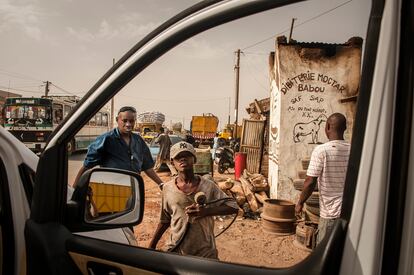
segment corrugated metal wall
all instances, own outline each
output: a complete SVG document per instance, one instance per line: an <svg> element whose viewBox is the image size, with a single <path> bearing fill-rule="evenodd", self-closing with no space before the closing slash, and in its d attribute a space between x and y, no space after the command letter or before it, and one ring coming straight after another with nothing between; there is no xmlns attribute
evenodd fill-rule
<svg viewBox="0 0 414 275"><path fill-rule="evenodd" d="M262 158L263 146L264 137L265 121L261 120L254 120L244 119L242 125L242 133L240 145L240 151L246 153L247 153L246 169L251 173L260 173L260 170Z"/></svg>

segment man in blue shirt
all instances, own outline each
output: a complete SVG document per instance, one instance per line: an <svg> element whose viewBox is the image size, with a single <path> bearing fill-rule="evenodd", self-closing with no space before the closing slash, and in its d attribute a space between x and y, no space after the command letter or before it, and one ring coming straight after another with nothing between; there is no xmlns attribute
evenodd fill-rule
<svg viewBox="0 0 414 275"><path fill-rule="evenodd" d="M83 164L78 173L74 182L73 188L82 174L87 170L97 166L115 168L133 171L138 173L143 172L162 188L163 183L156 173L153 168L154 164L150 151L144 140L138 135L132 132L135 124L136 116L136 112L135 108L126 106L120 109L117 116L117 127L110 131L98 137L94 142L89 145L87 154Z"/></svg>

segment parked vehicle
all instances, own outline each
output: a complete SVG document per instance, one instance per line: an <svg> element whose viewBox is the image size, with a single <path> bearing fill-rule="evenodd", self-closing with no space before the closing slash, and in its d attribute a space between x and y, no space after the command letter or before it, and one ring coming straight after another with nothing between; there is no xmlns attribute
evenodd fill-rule
<svg viewBox="0 0 414 275"><path fill-rule="evenodd" d="M195 139L196 147L199 144L205 144L212 145L214 137L216 136L219 121L217 117L212 114L204 114L201 116L193 116L191 121L190 128L192 135Z"/></svg>
<svg viewBox="0 0 414 275"><path fill-rule="evenodd" d="M50 136L52 132L63 120L80 99L75 96L47 96L49 97L33 98L11 97L6 99L4 107L5 121L4 125L5 129L9 131L35 153L39 153L44 149L47 140ZM110 129L109 120L109 112L106 108L102 108L99 112L95 114L85 126L76 135L68 144L67 149L69 153L86 149L93 140L97 137Z"/></svg>
<svg viewBox="0 0 414 275"><path fill-rule="evenodd" d="M235 138L240 138L241 136L242 127L239 125L237 126L237 130L235 133L235 124L227 124L223 130L219 133L219 137L225 138L227 140L231 140Z"/></svg>
<svg viewBox="0 0 414 275"><path fill-rule="evenodd" d="M155 162L160 149L160 145L155 142L155 138L154 138L149 145L149 147L152 157L154 161ZM180 136L176 135L169 135L170 141L171 139L171 144L174 145L174 144L179 142L183 140Z"/></svg>
<svg viewBox="0 0 414 275"><path fill-rule="evenodd" d="M216 149L215 154L215 160L214 160L218 167L218 171L221 175L222 174L230 168L234 168L235 163L234 160L234 153L233 151L230 147L224 146Z"/></svg>
<svg viewBox="0 0 414 275"><path fill-rule="evenodd" d="M165 115L159 112L144 112L137 115L137 121L135 126L140 133L143 138L147 143L151 143L151 141L161 133L162 126L165 120Z"/></svg>
<svg viewBox="0 0 414 275"><path fill-rule="evenodd" d="M414 41L414 2L406 0L373 0L366 43L349 165L347 172L341 216L334 224L332 233L320 243L310 255L300 263L288 268L276 269L229 263L123 245L76 235L76 231L98 230L123 227L139 223L142 219L143 187L139 176L122 171L104 170L92 171L86 175L75 191L70 202L66 203L67 181L67 144L90 118L134 77L150 65L171 48L204 31L224 23L270 9L295 3L293 9L298 7L297 1L258 0L252 1L231 0L201 2L172 18L147 36L122 58L88 93L52 135L37 164L26 151L16 155L17 143L0 128L1 145L0 149L1 243L2 270L2 274L102 274L146 273L177 274L400 274L412 274L414 270L413 260L414 234L414 149L413 117ZM84 216L87 208L86 193L92 176L103 171L118 174L131 179L135 198L128 210L109 217L105 220L89 220ZM340 27L333 25L335 31Z"/></svg>
<svg viewBox="0 0 414 275"><path fill-rule="evenodd" d="M139 131L144 140L148 143L151 143L152 140L159 135L161 131L162 125L161 123L137 123L137 126L140 131Z"/></svg>

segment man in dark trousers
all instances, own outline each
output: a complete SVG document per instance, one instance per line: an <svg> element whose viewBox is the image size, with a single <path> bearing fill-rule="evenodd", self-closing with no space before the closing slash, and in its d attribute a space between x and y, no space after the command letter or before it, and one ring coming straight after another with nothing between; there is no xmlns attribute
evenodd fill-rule
<svg viewBox="0 0 414 275"><path fill-rule="evenodd" d="M163 128L161 128L161 132L159 136L153 141L157 144L159 144L160 148L157 156L156 163L154 169L158 172L160 168L163 163L166 163L170 170L172 176L177 174L177 172L170 162L170 148L172 144L169 136L167 132L166 134Z"/></svg>
<svg viewBox="0 0 414 275"><path fill-rule="evenodd" d="M139 135L132 132L136 121L136 111L134 107L127 106L120 109L116 118L118 127L96 138L94 142L89 145L87 154L83 164L78 173L74 182L73 187L74 187L82 174L87 170L97 166L122 169L139 173L143 172L162 188L162 181L153 169L154 163L149 149L144 140Z"/></svg>
<svg viewBox="0 0 414 275"><path fill-rule="evenodd" d="M342 203L343 191L348 164L350 149L350 144L344 140L344 132L346 129L346 120L345 116L339 113L334 113L327 119L325 131L329 141L316 147L312 153L311 158L303 188L295 208L296 215L300 215L304 204L312 193L316 185L318 185L319 194L320 216L318 227L318 232L317 243L319 244L328 233L332 230L335 220L340 217Z"/></svg>

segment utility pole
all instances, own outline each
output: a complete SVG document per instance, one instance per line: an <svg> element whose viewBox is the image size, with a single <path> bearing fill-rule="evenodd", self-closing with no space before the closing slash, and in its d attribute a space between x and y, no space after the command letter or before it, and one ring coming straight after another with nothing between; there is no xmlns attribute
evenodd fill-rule
<svg viewBox="0 0 414 275"><path fill-rule="evenodd" d="M113 129L114 127L114 95L111 100L111 125ZM113 67L115 63L115 58L113 58Z"/></svg>
<svg viewBox="0 0 414 275"><path fill-rule="evenodd" d="M288 42L289 44L291 41L292 34L293 32L294 22L296 19L297 18L292 18L291 26L290 31Z"/></svg>
<svg viewBox="0 0 414 275"><path fill-rule="evenodd" d="M47 97L49 93L50 89L49 91L49 84L52 82L47 81L43 83L45 83L45 96Z"/></svg>
<svg viewBox="0 0 414 275"><path fill-rule="evenodd" d="M227 124L230 124L230 113L231 112L230 99L232 98L228 97L228 120Z"/></svg>
<svg viewBox="0 0 414 275"><path fill-rule="evenodd" d="M239 48L236 52L236 63L234 68L235 72L235 104L234 108L235 112L235 123L234 121L235 126L233 130L233 137L235 138L237 135L238 115L238 111L239 91L239 84L240 64L240 55L241 51Z"/></svg>

